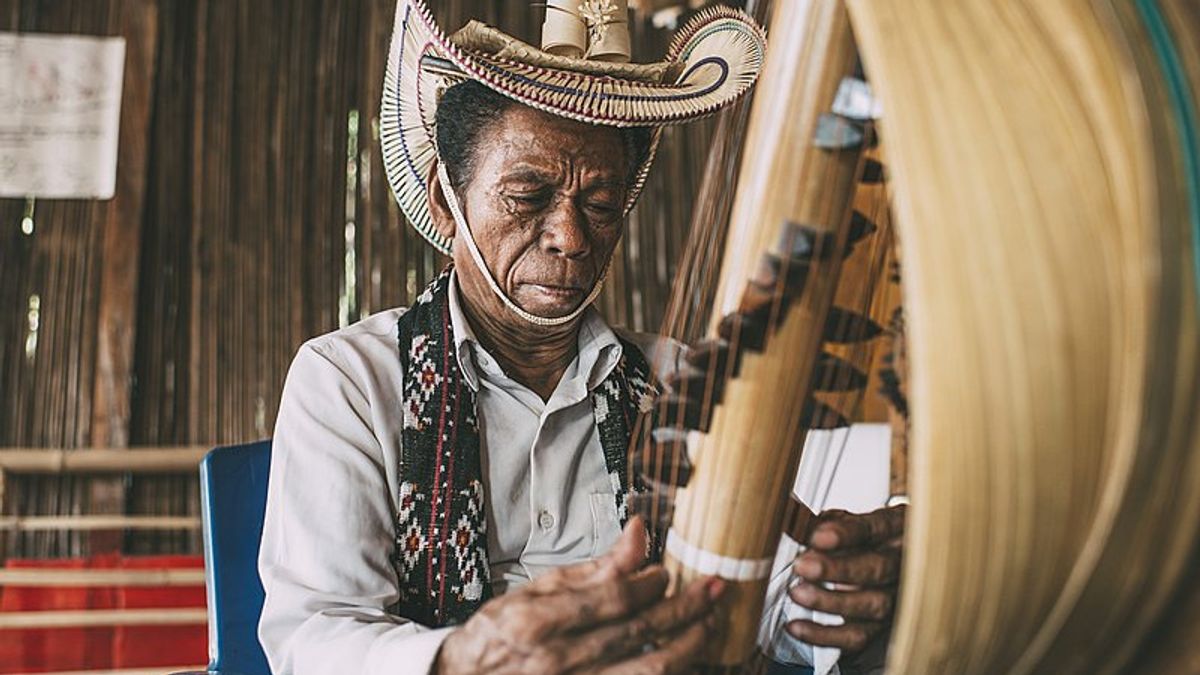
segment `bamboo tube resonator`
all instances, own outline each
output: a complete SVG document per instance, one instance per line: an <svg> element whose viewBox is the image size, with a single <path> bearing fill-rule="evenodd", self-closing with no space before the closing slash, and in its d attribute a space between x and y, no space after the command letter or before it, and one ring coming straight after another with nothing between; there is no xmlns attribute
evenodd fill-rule
<svg viewBox="0 0 1200 675"><path fill-rule="evenodd" d="M756 95L718 289L715 321L737 309L764 253L788 259L788 223L840 240L856 159L814 149L813 131L839 80L852 70L857 47L878 100L898 240L903 248L904 354L910 422L907 488L911 496L900 599L887 672L918 675L1164 672L1195 672L1200 654L1184 626L1196 626L1200 596L1194 566L1200 558L1200 238L1200 12L1188 0L1013 0L809 0L775 4L766 68ZM759 578L776 546L803 435L797 412L807 398L823 317L838 282L840 250L831 258L815 255L803 295L789 310L781 306L762 350L746 355L713 412L708 432L691 438L692 478L676 491L665 561L677 585L701 574L720 574L733 582L721 611L727 623L704 657L710 665L744 665L752 651L763 596Z"/></svg>
<svg viewBox="0 0 1200 675"><path fill-rule="evenodd" d="M721 317L738 310L744 291L767 255L787 263L817 248L804 295L795 305L782 313L764 351L744 357L739 376L729 382L724 403L715 409L709 430L692 454L696 469L687 485L676 492L674 519L666 540L665 564L678 585L702 575L719 574L732 582L723 602L725 623L705 654L708 663L725 666L745 663L753 654L771 562L777 546L804 436L798 404L805 400L814 363L821 344L821 331L837 280L846 228L860 152L857 142L830 149L816 142L823 115L830 110L840 82L854 71L856 60L847 14L840 3L777 2L772 17L772 42L751 114L743 161L717 293L717 308L710 334L716 335Z"/></svg>
<svg viewBox="0 0 1200 675"><path fill-rule="evenodd" d="M1194 98L1171 34L1194 42L1200 23L1186 2L1024 1L848 0L859 45L880 99L899 237L904 249L904 290L911 378L910 507L903 583L888 672L898 673L1128 673L1129 662L1186 577L1200 537L1200 369L1195 266L1198 222Z"/></svg>

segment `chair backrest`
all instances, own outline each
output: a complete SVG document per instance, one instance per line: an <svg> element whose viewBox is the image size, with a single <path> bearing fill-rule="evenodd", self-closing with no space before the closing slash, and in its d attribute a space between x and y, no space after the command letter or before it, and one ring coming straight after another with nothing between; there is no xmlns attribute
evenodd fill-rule
<svg viewBox="0 0 1200 675"><path fill-rule="evenodd" d="M270 461L271 444L268 440L246 445L217 448L209 452L201 462L200 479L207 596L210 669L241 675L270 675L269 667L256 633L264 599L264 591L257 570L257 562L264 517Z"/></svg>

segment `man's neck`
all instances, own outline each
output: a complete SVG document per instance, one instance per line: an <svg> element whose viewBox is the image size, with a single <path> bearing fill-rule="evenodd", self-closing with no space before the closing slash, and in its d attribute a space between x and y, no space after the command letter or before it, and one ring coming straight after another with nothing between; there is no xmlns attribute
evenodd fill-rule
<svg viewBox="0 0 1200 675"><path fill-rule="evenodd" d="M536 393L545 401L549 399L570 364L578 354L578 335L581 318L560 326L548 327L529 324L502 307L497 311L478 311L473 300L460 288L459 298L465 316L482 347L497 360L500 366L508 376Z"/></svg>

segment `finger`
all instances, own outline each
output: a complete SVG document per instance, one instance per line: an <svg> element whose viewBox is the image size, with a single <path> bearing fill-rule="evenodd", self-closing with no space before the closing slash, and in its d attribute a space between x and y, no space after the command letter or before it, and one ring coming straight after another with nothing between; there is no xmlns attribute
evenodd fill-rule
<svg viewBox="0 0 1200 675"><path fill-rule="evenodd" d="M828 626L804 619L791 621L786 624L787 633L809 645L839 648L846 653L857 653L867 648L873 638L880 634L884 628L884 624L876 622L848 622L839 626Z"/></svg>
<svg viewBox="0 0 1200 675"><path fill-rule="evenodd" d="M690 624L705 619L712 609L714 603L724 589L724 582L714 577L694 581L684 592L658 603L629 620L613 623L560 641L571 654L566 661L566 669L576 668L595 663L617 661L642 651L645 646L687 628ZM558 653L559 649L555 644L553 651Z"/></svg>
<svg viewBox="0 0 1200 675"><path fill-rule="evenodd" d="M801 582L789 590L789 597L799 605L812 610L841 616L848 620L884 621L890 618L894 610L895 588L838 591L826 589L815 583Z"/></svg>
<svg viewBox="0 0 1200 675"><path fill-rule="evenodd" d="M654 566L627 576L597 583L581 588L562 588L547 592L531 592L502 605L496 621L515 628L520 633L518 642L536 642L549 635L588 629L607 622L625 618L652 606L662 598L667 588L668 576L660 566Z"/></svg>
<svg viewBox="0 0 1200 675"><path fill-rule="evenodd" d="M874 587L895 585L898 581L901 561L901 551L896 548L883 548L840 556L834 556L819 551L809 550L797 557L793 567L796 574L806 581L822 581Z"/></svg>
<svg viewBox="0 0 1200 675"><path fill-rule="evenodd" d="M818 514L814 514L807 524L807 529L805 530L802 538L797 540L802 542L809 547L813 547L811 540L812 536L817 528L822 524L848 515L853 515L848 510L832 508L823 510Z"/></svg>
<svg viewBox="0 0 1200 675"><path fill-rule="evenodd" d="M645 563L648 554L649 540L644 521L637 516L633 516L628 522L624 528L620 537L603 559L611 563L619 573L628 574L638 569Z"/></svg>
<svg viewBox="0 0 1200 675"><path fill-rule="evenodd" d="M866 514L853 514L842 511L822 513L818 518L807 543L814 548L828 551L843 549L876 547L903 535L906 515L906 505L885 508Z"/></svg>
<svg viewBox="0 0 1200 675"><path fill-rule="evenodd" d="M691 582L683 592L655 604L641 614L652 635L661 636L674 633L697 621L706 618L725 591L726 582L718 577L704 577Z"/></svg>
<svg viewBox="0 0 1200 675"><path fill-rule="evenodd" d="M711 629L706 621L696 621L656 649L644 654L596 671L601 675L671 675L694 672L693 666L700 656Z"/></svg>

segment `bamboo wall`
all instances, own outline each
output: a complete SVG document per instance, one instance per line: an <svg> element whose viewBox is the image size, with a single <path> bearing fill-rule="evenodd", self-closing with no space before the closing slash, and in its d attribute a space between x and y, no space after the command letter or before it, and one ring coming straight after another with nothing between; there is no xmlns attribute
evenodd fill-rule
<svg viewBox="0 0 1200 675"><path fill-rule="evenodd" d="M37 201L33 235L21 232L22 200L0 201L0 446L67 448L206 445L247 441L270 435L282 382L292 355L304 340L385 308L406 304L443 265L404 222L388 190L378 151L377 113L394 0L0 0L0 31L123 35L127 41L117 193L113 201ZM638 329L657 328L709 144L711 123L667 132L657 166L628 230L601 306L611 321ZM195 477L8 477L2 512L37 515L107 513L192 515L199 511ZM197 532L134 534L6 533L0 555L54 557L121 549L134 553L200 550ZM527 2L433 1L444 27L457 27L468 17L480 18L528 38L535 35L542 10ZM666 35L641 22L642 59L656 59L665 48Z"/></svg>

